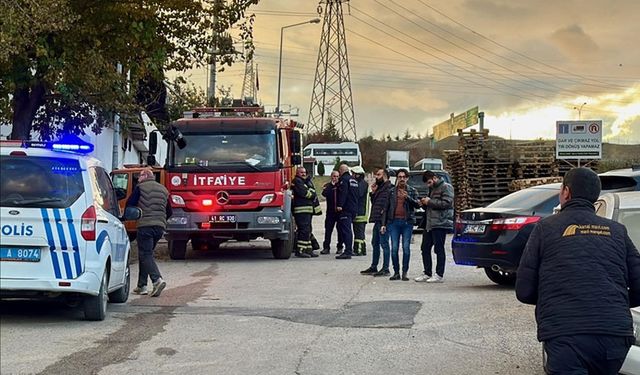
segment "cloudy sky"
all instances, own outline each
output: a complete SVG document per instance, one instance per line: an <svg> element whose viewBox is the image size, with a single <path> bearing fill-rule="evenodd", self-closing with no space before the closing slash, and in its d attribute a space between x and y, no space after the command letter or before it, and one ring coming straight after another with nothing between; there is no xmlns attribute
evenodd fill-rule
<svg viewBox="0 0 640 375"><path fill-rule="evenodd" d="M352 0L343 6L357 131L358 137L403 134L406 129L424 136L434 125L475 106L486 113L485 126L493 134L515 139L555 138L555 120L603 119L605 141L634 144L640 143L640 32L640 0ZM278 53L281 27L317 17L318 2L306 0L264 0L251 9L256 15L254 35L260 85L259 99L267 107L275 107L277 93ZM281 100L283 108L299 108L299 120L306 123L308 118L322 24L309 24L285 29L284 33ZM244 66L239 64L218 75L219 84L231 87L235 96L240 96ZM205 69L191 73L191 81L205 86Z"/></svg>

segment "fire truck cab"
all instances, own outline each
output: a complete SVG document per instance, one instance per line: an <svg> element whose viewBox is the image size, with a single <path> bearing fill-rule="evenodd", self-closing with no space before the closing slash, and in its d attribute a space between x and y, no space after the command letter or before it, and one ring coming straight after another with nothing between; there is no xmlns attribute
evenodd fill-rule
<svg viewBox="0 0 640 375"><path fill-rule="evenodd" d="M174 259L184 259L189 240L194 250L213 249L228 240L247 241L259 238L270 239L274 258L286 259L291 256L294 240L294 228L291 213L291 196L289 184L294 175L294 167L301 164L301 145L300 126L295 122L277 118L265 117L262 107L230 107L226 108L197 108L172 124L162 137L169 143L167 160L165 164L165 185L169 191L174 215L168 220L167 235L170 257ZM150 153L157 144L157 135L151 133Z"/></svg>

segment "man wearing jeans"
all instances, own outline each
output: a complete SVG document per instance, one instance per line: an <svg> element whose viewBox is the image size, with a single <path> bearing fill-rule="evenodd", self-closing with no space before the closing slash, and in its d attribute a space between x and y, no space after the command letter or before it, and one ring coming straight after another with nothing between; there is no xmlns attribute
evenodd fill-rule
<svg viewBox="0 0 640 375"><path fill-rule="evenodd" d="M445 240L447 232L453 229L453 216L454 190L452 186L436 175L431 171L425 171L423 175L423 181L429 189L429 197L425 197L420 200L421 204L424 208L425 214L425 226L422 239L421 248L424 270L424 274L414 279L418 282L439 283L443 282L446 258L445 251ZM436 274L432 275L432 265L431 250L432 246L436 255Z"/></svg>
<svg viewBox="0 0 640 375"><path fill-rule="evenodd" d="M389 180L388 172L384 168L379 168L376 172L375 176L376 180L371 186L371 192L370 194L372 207L369 218L369 222L374 224L371 243L373 250L372 262L370 267L360 272L362 275L385 276L390 276L389 268L390 248L388 233L381 233L383 211L386 210L392 185ZM383 251L383 264L380 270L377 269L379 261L381 247Z"/></svg>
<svg viewBox="0 0 640 375"><path fill-rule="evenodd" d="M398 169L397 174L396 187L391 189L387 207L383 214L383 220L384 226L380 227L382 235L388 231L391 241L391 254L394 270L394 275L390 277L390 280L399 280L408 281L409 279L407 275L409 267L410 255L410 244L414 223L415 225L415 209L420 206L416 189L407 184L409 174L406 169ZM402 265L402 278L399 272L399 255L400 239L402 239L403 260Z"/></svg>
<svg viewBox="0 0 640 375"><path fill-rule="evenodd" d="M166 220L171 216L172 212L167 189L156 181L152 169L144 169L140 174L137 185L128 200L126 205L141 208L142 214L137 223L137 237L139 260L139 274L137 287L132 291L136 294L148 294L153 297L158 297L166 286L166 282L162 278L154 258L154 249L166 229ZM148 278L151 278L153 288L150 294L147 289Z"/></svg>

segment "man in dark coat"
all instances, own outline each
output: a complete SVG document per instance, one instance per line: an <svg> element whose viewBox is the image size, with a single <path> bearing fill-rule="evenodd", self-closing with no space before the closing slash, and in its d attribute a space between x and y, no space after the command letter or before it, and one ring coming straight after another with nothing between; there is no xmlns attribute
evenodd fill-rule
<svg viewBox="0 0 640 375"><path fill-rule="evenodd" d="M367 213L369 206L368 189L368 185L364 178L365 176L365 170L360 166L356 166L351 169L352 174L358 185L358 201L357 212L353 222L354 243L353 247L354 255L360 256L366 254L365 232L368 219Z"/></svg>
<svg viewBox="0 0 640 375"><path fill-rule="evenodd" d="M370 196L371 202L371 210L369 218L369 222L374 224L372 235L372 248L373 250L371 266L361 272L361 274L377 276L390 276L389 270L390 248L389 236L387 232L381 233L383 212L386 208L389 200L389 196L392 185L389 179L388 173L384 168L379 168L376 172L375 176L376 180L373 185L372 183ZM377 269L379 261L381 247L383 251L383 264L380 270Z"/></svg>
<svg viewBox="0 0 640 375"><path fill-rule="evenodd" d="M336 203L339 175L339 171L332 171L330 177L331 180L324 185L322 193L326 200L326 204L325 229L325 234L321 254L330 254L330 245L332 234L338 220L338 214L336 210ZM338 255L340 253L343 245L339 236L338 235L337 251Z"/></svg>
<svg viewBox="0 0 640 375"><path fill-rule="evenodd" d="M443 282L446 261L445 248L445 241L447 232L453 229L453 217L454 191L453 187L431 171L425 171L423 174L423 181L429 189L429 196L421 198L421 204L424 208L425 214L425 225L422 237L421 248L424 271L423 269L424 274L415 278L417 282L439 283ZM432 263L431 250L432 246L436 255L436 271L434 276L432 273Z"/></svg>
<svg viewBox="0 0 640 375"><path fill-rule="evenodd" d="M574 168L565 174L560 192L561 212L538 221L530 236L519 265L516 283L516 296L521 302L536 305L537 337L543 344L548 359L547 368L552 374L617 374L634 339L634 328L629 308L640 305L640 256L622 224L596 215L593 203L598 199L602 184L597 174L588 168Z"/></svg>
<svg viewBox="0 0 640 375"><path fill-rule="evenodd" d="M349 167L345 164L340 164L339 171L341 175L338 186L337 197L336 210L339 216L338 221L338 226L339 236L344 242L345 249L343 253L337 256L336 259L351 259L353 254L352 249L353 241L352 222L357 212L358 196L358 182L350 175Z"/></svg>

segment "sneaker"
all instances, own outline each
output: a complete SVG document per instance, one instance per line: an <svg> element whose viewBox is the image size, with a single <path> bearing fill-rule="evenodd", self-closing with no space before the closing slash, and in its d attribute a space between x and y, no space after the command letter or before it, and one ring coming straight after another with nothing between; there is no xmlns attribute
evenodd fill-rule
<svg viewBox="0 0 640 375"><path fill-rule="evenodd" d="M426 282L429 278L430 280L431 276L424 274L420 276L419 276L414 279L414 281L419 282Z"/></svg>
<svg viewBox="0 0 640 375"><path fill-rule="evenodd" d="M403 281L409 281L409 279L407 275L405 274L407 273L403 273L401 279Z"/></svg>
<svg viewBox="0 0 640 375"><path fill-rule="evenodd" d="M395 281L396 280L400 280L400 275L397 273L394 274L394 275L389 278L389 280Z"/></svg>
<svg viewBox="0 0 640 375"><path fill-rule="evenodd" d="M429 283L441 283L444 281L442 276L440 276L436 274L437 275L434 275L425 282Z"/></svg>
<svg viewBox="0 0 640 375"><path fill-rule="evenodd" d="M378 272L377 268L373 267L370 267L360 272L360 274L365 275L370 275L374 274Z"/></svg>
<svg viewBox="0 0 640 375"><path fill-rule="evenodd" d="M330 254L330 249L328 248L326 248L324 249L319 253L325 255L327 254Z"/></svg>
<svg viewBox="0 0 640 375"><path fill-rule="evenodd" d="M387 270L381 270L373 274L374 277L389 276L390 274L391 273Z"/></svg>
<svg viewBox="0 0 640 375"><path fill-rule="evenodd" d="M306 253L312 258L319 257L318 253L316 253L316 252L312 250L308 250Z"/></svg>
<svg viewBox="0 0 640 375"><path fill-rule="evenodd" d="M296 257L303 258L311 258L311 255L305 252L296 252L295 255Z"/></svg>
<svg viewBox="0 0 640 375"><path fill-rule="evenodd" d="M166 282L161 278L160 278L155 282L153 284L153 288L150 294L148 294L152 297L158 297L166 286Z"/></svg>
<svg viewBox="0 0 640 375"><path fill-rule="evenodd" d="M351 259L351 255L344 253L341 254L335 257L337 259Z"/></svg>
<svg viewBox="0 0 640 375"><path fill-rule="evenodd" d="M148 293L147 286L144 286L140 287L136 287L133 289L133 293L139 295L147 295Z"/></svg>

